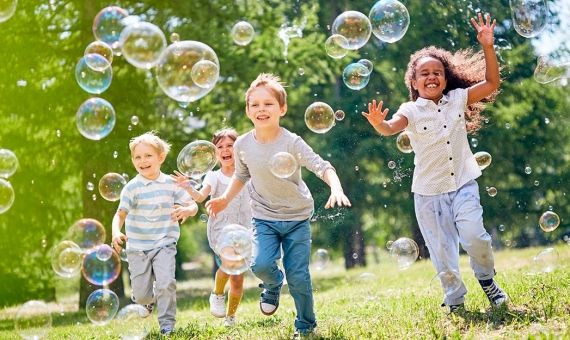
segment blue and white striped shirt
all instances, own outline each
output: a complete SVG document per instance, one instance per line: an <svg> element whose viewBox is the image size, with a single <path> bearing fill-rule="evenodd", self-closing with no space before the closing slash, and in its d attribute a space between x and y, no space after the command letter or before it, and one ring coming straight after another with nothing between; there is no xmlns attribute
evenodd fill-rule
<svg viewBox="0 0 570 340"><path fill-rule="evenodd" d="M150 250L176 242L180 235L180 228L178 222L171 219L171 214L175 204L186 205L193 201L189 194L171 178L161 172L157 180L149 180L139 174L127 183L121 192L119 209L128 213L125 222L127 241L127 250Z"/></svg>

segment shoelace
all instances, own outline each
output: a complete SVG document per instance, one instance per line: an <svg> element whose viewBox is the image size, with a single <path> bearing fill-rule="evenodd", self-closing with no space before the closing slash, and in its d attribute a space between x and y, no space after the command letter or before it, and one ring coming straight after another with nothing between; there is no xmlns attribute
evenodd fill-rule
<svg viewBox="0 0 570 340"><path fill-rule="evenodd" d="M490 300L494 302L500 298L504 298L504 294L500 288L493 282L491 285L487 286L482 286L483 289L485 293Z"/></svg>

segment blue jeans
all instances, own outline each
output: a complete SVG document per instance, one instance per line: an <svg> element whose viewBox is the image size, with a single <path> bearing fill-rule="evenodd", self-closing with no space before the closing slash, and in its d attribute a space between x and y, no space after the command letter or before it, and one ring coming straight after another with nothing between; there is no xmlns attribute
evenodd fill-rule
<svg viewBox="0 0 570 340"><path fill-rule="evenodd" d="M283 262L290 293L294 300L297 314L295 321L295 328L301 331L309 331L316 327L311 279L309 271L309 267L311 240L311 233L309 220L297 221L269 221L254 218L254 241L253 259L251 267L255 275L262 280L265 288L271 291L278 291L283 283L284 275L279 269L276 262L281 256L280 248L283 248Z"/></svg>

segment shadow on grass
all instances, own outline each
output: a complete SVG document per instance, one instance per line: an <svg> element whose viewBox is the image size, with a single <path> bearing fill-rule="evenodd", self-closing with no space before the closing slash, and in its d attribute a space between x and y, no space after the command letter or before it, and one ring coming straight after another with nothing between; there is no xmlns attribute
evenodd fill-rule
<svg viewBox="0 0 570 340"><path fill-rule="evenodd" d="M473 324L486 325L491 325L496 328L511 324L527 324L541 321L544 314L539 310L532 310L524 307L514 306L503 306L505 307L494 308L490 308L484 312L463 310L457 312L453 314L453 318L460 318L464 320L467 327Z"/></svg>

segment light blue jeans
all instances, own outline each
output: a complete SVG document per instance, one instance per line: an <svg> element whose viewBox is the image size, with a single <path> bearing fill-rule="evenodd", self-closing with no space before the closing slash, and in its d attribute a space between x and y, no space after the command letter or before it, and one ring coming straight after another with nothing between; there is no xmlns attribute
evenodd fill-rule
<svg viewBox="0 0 570 340"><path fill-rule="evenodd" d="M254 244L253 259L251 267L255 275L262 280L265 288L271 291L278 291L283 283L284 275L278 267L276 262L281 256L280 248L283 248L283 263L290 293L294 300L297 314L294 327L302 332L307 332L316 327L311 279L309 271L309 266L311 242L311 232L309 220L297 221L269 221L254 218Z"/></svg>
<svg viewBox="0 0 570 340"><path fill-rule="evenodd" d="M432 196L414 194L415 211L420 230L429 251L431 261L441 278L447 278L441 282L444 293L444 304L449 305L456 305L464 302L464 298L467 290L459 275L459 243L470 257L470 263L475 275L478 280L492 279L495 275L494 264L491 242L491 237L484 228L483 219L483 210L480 204L479 188L476 180L471 180L456 191ZM445 273L455 273L452 275L445 275Z"/></svg>

